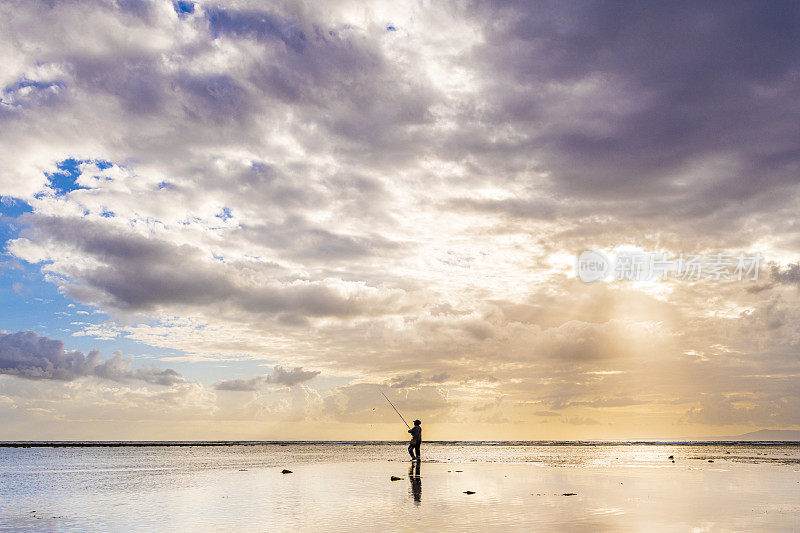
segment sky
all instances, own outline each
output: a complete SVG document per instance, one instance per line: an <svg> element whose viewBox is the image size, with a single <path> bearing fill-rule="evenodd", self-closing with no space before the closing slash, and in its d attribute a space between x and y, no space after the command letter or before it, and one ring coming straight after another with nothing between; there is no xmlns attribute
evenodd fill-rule
<svg viewBox="0 0 800 533"><path fill-rule="evenodd" d="M380 393L385 392L407 419L421 418L426 439L523 440L677 438L729 435L760 429L800 429L800 221L800 5L792 2L606 2L332 1L2 0L0 15L0 440L405 439L407 430ZM612 257L704 258L708 268L699 276L585 281L576 274L576 258L587 249ZM710 263L721 257L760 257L757 276L711 276Z"/></svg>

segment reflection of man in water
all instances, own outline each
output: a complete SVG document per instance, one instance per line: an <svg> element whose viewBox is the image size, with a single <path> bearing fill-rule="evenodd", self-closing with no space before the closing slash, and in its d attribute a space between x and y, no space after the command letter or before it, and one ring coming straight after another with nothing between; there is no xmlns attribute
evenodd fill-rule
<svg viewBox="0 0 800 533"><path fill-rule="evenodd" d="M412 460L420 461L421 430L421 424L420 420L414 420L414 427L408 430L411 435L411 439L410 444L408 448Z"/></svg>
<svg viewBox="0 0 800 533"><path fill-rule="evenodd" d="M409 472L409 478L411 485L411 491L414 502L418 503L421 502L421 494L422 490L421 481L421 462L417 461L411 463L411 465Z"/></svg>

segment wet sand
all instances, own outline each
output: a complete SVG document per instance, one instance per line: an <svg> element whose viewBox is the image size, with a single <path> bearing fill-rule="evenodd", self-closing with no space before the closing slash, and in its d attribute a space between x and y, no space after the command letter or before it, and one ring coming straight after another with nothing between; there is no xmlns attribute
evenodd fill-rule
<svg viewBox="0 0 800 533"><path fill-rule="evenodd" d="M409 462L400 462L398 446L355 446L343 444L305 447L272 445L244 448L134 448L126 452L119 449L0 449L0 530L72 531L77 530L195 530L360 531L484 531L488 530L633 531L727 531L760 530L787 531L800 529L800 469L796 448L779 449L747 447L740 449L667 447L547 448L480 446L427 448L432 461L419 464L419 475Z"/></svg>

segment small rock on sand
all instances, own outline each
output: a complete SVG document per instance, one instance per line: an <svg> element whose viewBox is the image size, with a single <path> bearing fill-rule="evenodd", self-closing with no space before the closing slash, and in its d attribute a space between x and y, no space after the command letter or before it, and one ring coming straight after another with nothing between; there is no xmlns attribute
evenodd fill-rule
<svg viewBox="0 0 800 533"><path fill-rule="evenodd" d="M672 456L671 454L668 458L668 459L673 460L674 458L673 454Z"/></svg>
<svg viewBox="0 0 800 533"><path fill-rule="evenodd" d="M393 476L391 476L390 479L392 481L397 481L402 479L401 477Z"/></svg>
<svg viewBox="0 0 800 533"><path fill-rule="evenodd" d="M562 496L574 496L578 494L575 493L563 493Z"/></svg>
<svg viewBox="0 0 800 533"><path fill-rule="evenodd" d="M470 494L475 494L475 491L468 490L463 492L465 493L463 494L472 495Z"/></svg>
<svg viewBox="0 0 800 533"><path fill-rule="evenodd" d="M289 474L293 473L292 471L287 469L283 469L281 473L284 474Z"/></svg>
<svg viewBox="0 0 800 533"><path fill-rule="evenodd" d="M714 460L710 459L707 461L710 463L714 463Z"/></svg>

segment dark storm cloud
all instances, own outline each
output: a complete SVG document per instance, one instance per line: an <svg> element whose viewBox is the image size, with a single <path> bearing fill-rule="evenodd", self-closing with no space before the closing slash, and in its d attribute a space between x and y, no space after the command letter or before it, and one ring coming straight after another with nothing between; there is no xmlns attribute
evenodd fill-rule
<svg viewBox="0 0 800 533"><path fill-rule="evenodd" d="M0 373L31 379L47 379L69 381L82 376L90 375L99 362L99 352L95 350L91 351L88 356L79 351L65 351L63 341L40 336L36 333L29 330L15 333L0 333Z"/></svg>
<svg viewBox="0 0 800 533"><path fill-rule="evenodd" d="M111 57L88 57L78 56L69 58L71 70L75 78L74 85L87 92L103 92L117 99L127 112L140 117L157 114L180 112L187 122L213 125L234 122L244 125L256 108L251 96L239 81L225 75L201 75L183 71L165 72L162 63L158 58L139 53L121 50L118 55Z"/></svg>
<svg viewBox="0 0 800 533"><path fill-rule="evenodd" d="M117 5L121 11L127 14L130 14L141 19L146 20L152 15L152 2L145 0L116 0Z"/></svg>
<svg viewBox="0 0 800 533"><path fill-rule="evenodd" d="M476 47L473 59L479 63L489 86L484 126L512 125L522 138L512 146L485 145L484 159L509 156L503 150L528 153L549 176L549 189L560 195L591 199L637 198L668 201L660 207L673 213L697 206L696 216L721 207L733 200L744 200L769 189L795 185L800 156L797 145L800 134L800 82L795 74L800 64L800 34L794 30L800 22L800 5L793 2L674 2L666 3L616 2L547 3L503 2L473 5L476 18L493 22L484 26L485 43Z"/></svg>
<svg viewBox="0 0 800 533"><path fill-rule="evenodd" d="M50 241L51 245L72 247L100 261L99 266L71 267L69 275L76 283L66 287L70 293L82 299L96 299L107 305L126 310L149 310L161 305L194 305L229 304L252 313L278 314L283 312L311 316L346 316L392 309L399 296L396 291L383 293L376 290L362 289L357 293L346 294L321 282L293 282L282 284L270 278L256 284L240 279L235 269L209 262L200 249L189 245L177 245L125 231L120 231L101 223L80 219L31 216L25 219L33 223L33 237L42 243Z"/></svg>
<svg viewBox="0 0 800 533"><path fill-rule="evenodd" d="M439 384L447 381L450 376L445 372L440 373L424 377L422 373L418 372L402 376L397 376L389 380L388 385L393 388L400 388L417 387L423 385Z"/></svg>
<svg viewBox="0 0 800 533"><path fill-rule="evenodd" d="M0 333L0 373L35 380L51 380L70 381L80 377L93 376L122 383L132 380L167 386L187 381L172 369L143 368L131 370L132 359L118 354L110 359L100 362L100 351L92 350L87 356L79 351L65 351L63 341L40 336L34 331L22 331L15 333Z"/></svg>
<svg viewBox="0 0 800 533"><path fill-rule="evenodd" d="M266 377L266 383L273 384L292 386L308 381L320 374L320 371L311 371L303 370L302 367L296 367L288 371L279 365L274 367L273 372Z"/></svg>
<svg viewBox="0 0 800 533"><path fill-rule="evenodd" d="M233 391L254 391L259 390L264 384L282 385L290 387L309 381L319 375L321 371L315 371L303 370L302 367L296 367L290 370L286 370L282 366L276 365L270 375L256 377L248 379L243 379L223 380L214 384L214 388L218 390Z"/></svg>
<svg viewBox="0 0 800 533"><path fill-rule="evenodd" d="M213 387L217 390L232 391L254 391L259 390L265 381L263 377L255 377L248 379L244 379L222 380L215 383Z"/></svg>
<svg viewBox="0 0 800 533"><path fill-rule="evenodd" d="M431 89L421 72L409 73L396 69L380 51L374 38L346 23L332 26L316 19L313 10L307 10L302 16L268 10L242 10L215 6L204 9L211 35L216 39L253 40L266 46L257 65L247 73L249 81L263 93L294 106L293 111L308 121L322 126L328 133L345 138L360 147L368 146L381 151L374 154L358 151L359 158L386 157L393 153L407 159L414 156L412 150L423 147L424 139L416 132L407 131L410 126L433 122L429 108L441 96Z"/></svg>
<svg viewBox="0 0 800 533"><path fill-rule="evenodd" d="M249 94L239 82L229 76L222 75L198 76L185 75L175 81L174 85L181 88L186 98L187 109L197 117L210 119L215 123L231 122L244 122L254 109L254 105Z"/></svg>
<svg viewBox="0 0 800 533"><path fill-rule="evenodd" d="M776 265L771 265L770 272L772 280L782 284L800 285L800 263L794 263L788 265L783 269Z"/></svg>
<svg viewBox="0 0 800 533"><path fill-rule="evenodd" d="M279 15L265 11L244 11L226 10L220 7L206 8L205 13L209 23L209 28L215 38L221 36L228 36L240 38L250 38L258 40L271 39L278 39L296 52L302 52L306 42L306 37L302 29L290 20Z"/></svg>
<svg viewBox="0 0 800 533"><path fill-rule="evenodd" d="M325 229L313 226L301 217L293 216L281 224L250 226L243 225L240 231L246 242L265 246L272 249L281 250L289 257L299 260L318 260L327 261L353 259L372 256L395 249L399 246L379 236L358 236L340 235ZM232 238L239 236L234 234Z"/></svg>

